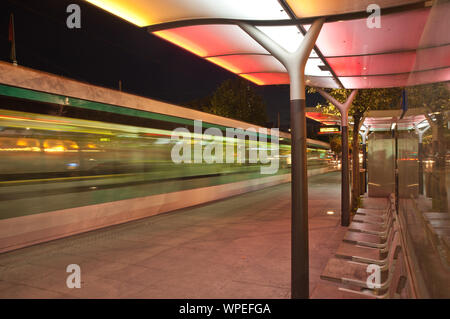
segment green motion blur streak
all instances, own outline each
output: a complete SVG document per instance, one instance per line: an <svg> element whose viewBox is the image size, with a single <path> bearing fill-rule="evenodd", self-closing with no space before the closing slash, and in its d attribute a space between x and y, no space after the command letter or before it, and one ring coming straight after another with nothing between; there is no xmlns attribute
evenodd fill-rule
<svg viewBox="0 0 450 319"><path fill-rule="evenodd" d="M94 204L210 186L270 176L260 174L260 164L243 163L187 164L174 164L171 158L171 151L176 141L171 140L171 131L167 130L110 123L6 110L0 110L0 219L8 218ZM329 155L327 150L308 148L309 168L325 167L329 165ZM280 144L279 156L280 168L276 174L288 174L290 169L290 145ZM200 142L204 148L206 143L196 136L192 138L192 145ZM257 148L270 148L272 144L258 142ZM249 143L246 140L246 156L248 159ZM223 139L224 148L231 139Z"/></svg>

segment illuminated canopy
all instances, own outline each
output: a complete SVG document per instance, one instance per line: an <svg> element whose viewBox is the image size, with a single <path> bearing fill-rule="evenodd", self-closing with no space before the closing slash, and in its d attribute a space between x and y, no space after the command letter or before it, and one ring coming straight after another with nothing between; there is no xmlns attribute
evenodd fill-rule
<svg viewBox="0 0 450 319"><path fill-rule="evenodd" d="M366 127L370 127L370 131L389 131L396 125L398 130L414 130L414 124L419 128L425 127L429 125L424 114L426 111L420 108L416 109L411 109L407 111L402 115L402 110L372 110L368 111L363 124Z"/></svg>
<svg viewBox="0 0 450 319"><path fill-rule="evenodd" d="M253 24L287 51L294 52L314 18L325 16L326 20L305 68L306 85L329 88L351 88L398 87L437 82L450 81L450 1L434 1L434 5L430 6L430 1L404 0L377 0L377 5L381 7L381 28L369 28L367 23L370 13L366 12L367 6L374 2L366 0L158 0L85 0L141 27L146 27L150 32L259 85L289 84L289 76L284 66L237 25L240 20Z"/></svg>

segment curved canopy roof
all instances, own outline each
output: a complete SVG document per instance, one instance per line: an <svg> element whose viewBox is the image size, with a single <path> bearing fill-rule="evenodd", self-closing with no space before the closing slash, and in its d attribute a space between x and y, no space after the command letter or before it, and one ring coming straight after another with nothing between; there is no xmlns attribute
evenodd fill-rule
<svg viewBox="0 0 450 319"><path fill-rule="evenodd" d="M295 51L313 20L325 15L326 21L306 65L305 72L308 85L329 88L359 88L396 87L446 81L450 81L450 1L380 0L376 2L381 8L381 28L369 28L366 21L371 13L366 11L372 0L157 0L85 0L141 27L147 27L150 32L259 85L289 84L289 77L284 66L235 23L245 21L258 27L287 51Z"/></svg>

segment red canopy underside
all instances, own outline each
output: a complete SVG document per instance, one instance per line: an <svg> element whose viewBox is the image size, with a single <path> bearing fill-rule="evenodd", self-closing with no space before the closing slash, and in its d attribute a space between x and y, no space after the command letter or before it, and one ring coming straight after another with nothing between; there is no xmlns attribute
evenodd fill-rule
<svg viewBox="0 0 450 319"><path fill-rule="evenodd" d="M381 28L368 28L366 19L359 19L325 23L318 38L316 44L332 71L345 88L397 87L445 81L450 81L450 2L435 8L426 8L389 14L381 17ZM154 32L158 35L226 69L260 85L289 84L289 77L284 66L241 29L235 25L198 25ZM320 87L337 88L339 84L319 58L310 57L305 72L308 85ZM305 25L306 30L310 27Z"/></svg>

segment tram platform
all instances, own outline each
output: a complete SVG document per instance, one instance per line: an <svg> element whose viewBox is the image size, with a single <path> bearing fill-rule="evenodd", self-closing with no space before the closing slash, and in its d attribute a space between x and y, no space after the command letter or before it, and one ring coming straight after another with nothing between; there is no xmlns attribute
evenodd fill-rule
<svg viewBox="0 0 450 319"><path fill-rule="evenodd" d="M290 298L290 183L279 185L210 203L155 216L5 253L0 254L0 298ZM328 260L332 256L343 237L345 230L340 224L340 172L334 172L309 177L309 198L310 294L316 298L326 298L313 293L320 281L320 275ZM81 288L68 288L66 282L69 274L66 269L69 264L79 264L81 272Z"/></svg>

